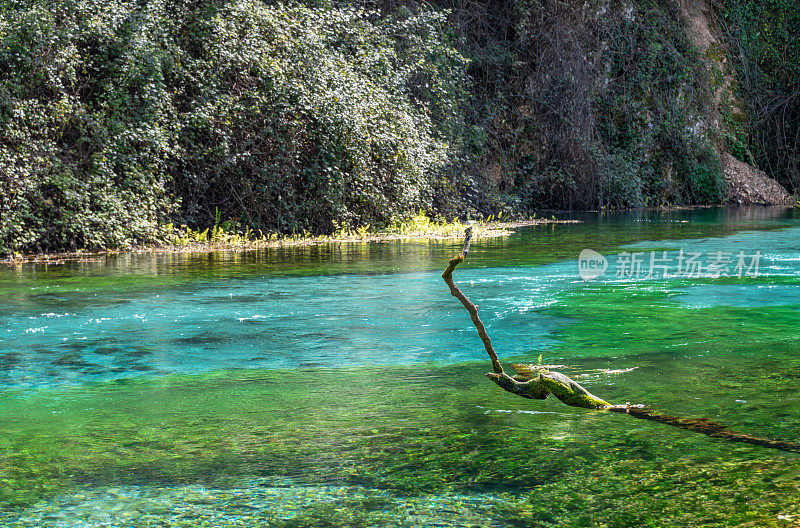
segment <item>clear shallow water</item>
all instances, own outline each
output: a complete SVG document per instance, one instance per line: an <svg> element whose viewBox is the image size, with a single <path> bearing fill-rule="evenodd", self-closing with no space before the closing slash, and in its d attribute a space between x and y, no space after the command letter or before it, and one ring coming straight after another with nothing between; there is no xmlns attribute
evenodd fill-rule
<svg viewBox="0 0 800 528"><path fill-rule="evenodd" d="M132 376L206 372L219 369L329 367L471 361L479 359L480 342L468 318L443 290L440 266L459 245L455 243L418 244L391 243L378 250L365 243L345 251L309 249L317 258L308 269L279 265L286 255L261 258L229 269L226 261L209 265L213 278L192 277L191 261L180 270L157 262L160 257L146 256L124 276L119 268L102 278L103 263L67 270L22 269L0 305L0 386L36 388ZM578 274L577 255L582 248L575 244L570 258L547 263L547 254L541 251L542 239L558 242L561 229L591 248L611 240L592 241L591 230L612 229L622 242L620 230L644 220L610 222L610 227L592 217L587 225L523 229L509 240L477 242L469 262L458 271L458 280L480 304L483 316L502 358L542 352L557 346L553 332L569 323L546 310L565 291L587 287ZM642 251L643 275L652 249L665 250L674 267L679 249L707 256L719 251L752 255L767 248L760 262L760 276L800 276L799 226L767 232L747 231L717 238L654 241L620 245L620 252ZM749 284L703 285L682 287L679 300L693 307L791 305L799 298L793 285ZM346 260L356 269L366 269L376 254L379 270L392 263L398 271L347 273ZM617 255L611 254L612 265L601 283L629 282L643 277L614 277ZM651 224L677 225L677 235L685 225L673 219L655 217ZM119 279L121 289L113 282L96 285L97 279ZM524 266L512 265L525 259L542 263ZM566 359L581 357L585 352L573 351ZM774 223L792 225L783 217ZM511 265L499 265L505 255ZM714 224L707 230L718 235Z"/></svg>
<svg viewBox="0 0 800 528"><path fill-rule="evenodd" d="M295 368L467 361L475 358L476 335L443 292L439 273L432 271L390 274L244 278L222 281L204 281L174 289L92 302L97 293L75 292L64 296L40 295L26 311L19 306L5 317L5 333L0 340L5 354L14 358L3 375L5 385L39 387L67 381L79 382L145 373L193 373L226 368ZM527 268L485 268L460 275L482 299L482 307L497 335L497 344L509 356L553 344L546 336L558 322L548 317L526 317L527 311L550 302L556 292L573 281L557 268L533 274ZM463 342L466 346L453 348L455 342Z"/></svg>
<svg viewBox="0 0 800 528"><path fill-rule="evenodd" d="M113 510L135 525L292 526L428 526L438 518L443 525L608 526L784 525L800 517L800 457L722 441L606 413L567 408L556 401L525 401L500 392L482 376L488 365L468 316L448 293L439 275L460 241L340 245L236 255L186 256L123 256L96 262L11 268L0 273L0 487L7 523L23 526L113 526ZM476 241L468 262L456 271L456 280L478 305L501 358L564 363L568 373L608 400L642 402L674 414L710 417L742 431L800 441L800 303L800 222L792 211L722 209L663 214L651 213L585 217L586 223L527 228L506 239ZM758 277L615 277L622 253L662 251L675 262L681 249L686 253L762 253ZM586 247L605 253L611 266L606 276L587 283L578 276L577 254ZM249 513L230 509L233 494Z"/></svg>

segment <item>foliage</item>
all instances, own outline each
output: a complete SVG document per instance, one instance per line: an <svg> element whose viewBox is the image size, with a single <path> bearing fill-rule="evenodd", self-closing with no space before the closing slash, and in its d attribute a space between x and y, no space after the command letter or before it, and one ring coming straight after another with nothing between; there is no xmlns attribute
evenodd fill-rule
<svg viewBox="0 0 800 528"><path fill-rule="evenodd" d="M783 1L717 0L739 68L739 88L750 106L747 115L722 115L722 132L715 120L710 87L715 84L689 40L675 0L522 0L457 0L382 2L371 0L295 0L286 4L259 0L45 1L0 0L0 252L129 246L174 240L228 221L226 232L323 234L381 230L408 220L420 209L445 217L483 217L500 212L523 214L541 208L592 209L720 202L725 191L715 147L723 135L736 156L754 162L797 189L800 118L800 7ZM188 225L175 235L170 225Z"/></svg>
<svg viewBox="0 0 800 528"><path fill-rule="evenodd" d="M293 245L309 245L333 241L362 241L420 237L437 239L463 237L465 225L458 220L450 221L442 217L433 218L421 209L417 214L404 220L395 220L383 229L369 224L363 224L356 229L340 228L329 235L313 235L306 230L289 234L265 233L257 231L230 220L221 222L219 216L212 227L203 229L194 229L184 225L165 239L171 246L201 250L252 249ZM509 231L500 226L484 222L473 222L474 237L495 237L508 235ZM490 215L489 222L494 218Z"/></svg>
<svg viewBox="0 0 800 528"><path fill-rule="evenodd" d="M483 113L474 117L489 134L473 138L473 148L480 152L481 170L495 173L488 183L524 208L609 208L695 203L717 203L723 196L723 183L717 158L712 149L708 82L701 58L688 41L680 15L672 1L560 2L531 1L505 6L501 16L485 22L493 28L465 29L475 50L484 39L492 40L485 54L471 55L473 79L483 84L472 87Z"/></svg>
<svg viewBox="0 0 800 528"><path fill-rule="evenodd" d="M442 26L442 11L397 12L389 16L361 9L268 4L253 0L215 1L161 0L147 3L83 0L76 2L0 2L0 238L0 251L85 247L117 247L165 239L161 226L177 219L194 226L210 226L217 212L248 227L281 231L307 230L321 232L368 223L384 225L429 206L455 136L463 91L465 60L453 49Z"/></svg>
<svg viewBox="0 0 800 528"><path fill-rule="evenodd" d="M464 224L456 221L450 222L443 218L432 218L421 209L416 215L403 222L394 222L385 230L386 234L392 235L409 236L451 236L462 237L465 229ZM476 234L480 235L480 225Z"/></svg>
<svg viewBox="0 0 800 528"><path fill-rule="evenodd" d="M431 12L381 17L375 12L345 8L271 7L254 1L222 6L219 11L193 24L206 46L184 46L195 51L188 61L185 89L186 120L182 137L182 158L177 160L176 185L185 200L184 211L193 224L206 220L203 211L212 204L246 224L286 231L330 232L337 228L357 228L366 224L385 225L396 217L403 217L430 203L433 179L444 166L450 137L447 128L455 118L464 62L436 31L443 15Z"/></svg>
<svg viewBox="0 0 800 528"><path fill-rule="evenodd" d="M175 201L169 194L164 152L172 151L169 98L161 76L170 59L157 42L159 36L140 26L153 25L153 14L144 10L136 16L124 4L35 2L27 3L5 2L0 3L0 220L0 250L66 248L129 245L134 239L151 240L160 236L159 223L170 217Z"/></svg>
<svg viewBox="0 0 800 528"><path fill-rule="evenodd" d="M800 82L800 3L782 0L719 0L716 7L721 14L727 38L738 74L738 87L748 106L746 129L748 146L759 166L796 193L800 188Z"/></svg>

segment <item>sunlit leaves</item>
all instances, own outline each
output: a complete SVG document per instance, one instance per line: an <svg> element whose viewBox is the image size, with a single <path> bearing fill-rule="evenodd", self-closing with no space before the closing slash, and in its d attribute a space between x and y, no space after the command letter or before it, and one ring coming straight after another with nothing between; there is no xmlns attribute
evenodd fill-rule
<svg viewBox="0 0 800 528"><path fill-rule="evenodd" d="M75 3L31 2L0 6L0 95L0 251L81 247L117 247L159 240L168 222L211 225L215 211L255 229L316 232L367 225L384 225L431 205L431 187L457 141L458 110L464 99L465 60L450 45L443 13L426 10L389 15L352 8L310 8L299 4L271 5L251 0L191 2L187 0L142 2L83 0ZM180 218L174 218L181 198Z"/></svg>

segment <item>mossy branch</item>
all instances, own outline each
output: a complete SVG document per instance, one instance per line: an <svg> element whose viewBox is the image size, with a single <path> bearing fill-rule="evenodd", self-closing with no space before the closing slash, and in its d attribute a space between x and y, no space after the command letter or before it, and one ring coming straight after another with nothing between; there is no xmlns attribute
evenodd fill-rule
<svg viewBox="0 0 800 528"><path fill-rule="evenodd" d="M612 406L607 402L596 397L575 381L560 373L541 370L536 377L529 379L524 379L512 377L505 373L491 342L484 325L478 314L478 307L468 299L453 281L452 274L456 267L465 260L470 248L472 233L472 228L468 227L465 232L464 246L461 252L451 260L441 276L449 287L451 294L457 298L468 311L492 363L494 373L488 373L487 377L509 392L526 398L539 399L544 399L551 393L567 405L586 408L607 408Z"/></svg>
<svg viewBox="0 0 800 528"><path fill-rule="evenodd" d="M442 276L449 287L452 295L459 299L469 313L487 352L491 360L494 371L485 375L506 391L528 399L545 399L551 393L565 404L576 407L608 410L612 412L623 413L636 418L653 421L696 432L712 437L735 442L742 442L785 451L800 452L800 443L796 442L758 437L735 432L723 425L704 418L680 418L656 412L644 405L613 405L592 394L582 386L564 374L549 370L549 365L513 365L518 374L512 377L504 372L483 323L478 315L478 307L465 296L453 281L452 274L456 267L465 260L470 248L472 233L471 227L466 229L463 250L450 261Z"/></svg>

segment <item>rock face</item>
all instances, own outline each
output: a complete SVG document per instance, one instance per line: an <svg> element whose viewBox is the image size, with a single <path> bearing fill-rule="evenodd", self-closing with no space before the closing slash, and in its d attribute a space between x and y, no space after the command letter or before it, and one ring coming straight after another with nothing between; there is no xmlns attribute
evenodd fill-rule
<svg viewBox="0 0 800 528"><path fill-rule="evenodd" d="M744 119L742 108L744 104L737 96L733 87L735 80L735 71L728 57L729 53L720 37L718 25L714 23L715 17L714 0L681 0L679 4L687 29L687 34L692 42L705 59L711 77L720 81L712 84L714 111L710 117L713 126L719 129L725 126L721 117L725 112L738 119ZM728 153L723 145L716 145L721 157L723 169L728 186L727 202L732 204L751 205L794 205L795 199L777 182L767 176L764 172L738 160Z"/></svg>
<svg viewBox="0 0 800 528"><path fill-rule="evenodd" d="M764 205L793 205L796 201L778 182L767 176L764 172L738 160L728 153L723 153L722 160L724 175L728 185L728 203L747 205L751 204Z"/></svg>

